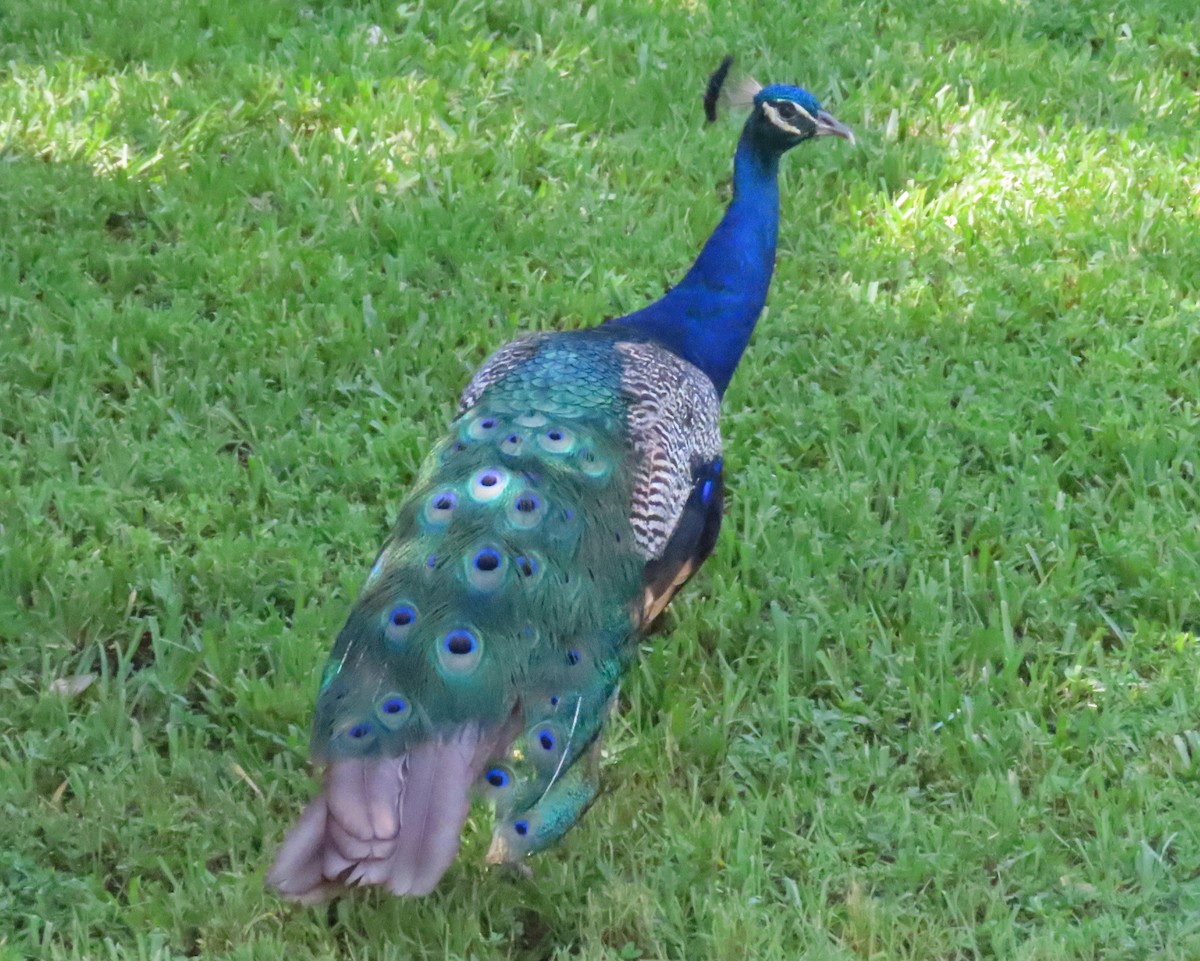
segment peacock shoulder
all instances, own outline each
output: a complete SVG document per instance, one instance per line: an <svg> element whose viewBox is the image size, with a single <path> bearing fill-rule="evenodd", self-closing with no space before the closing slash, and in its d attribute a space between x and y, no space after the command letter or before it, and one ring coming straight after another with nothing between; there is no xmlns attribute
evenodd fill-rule
<svg viewBox="0 0 1200 961"><path fill-rule="evenodd" d="M664 348L648 342L625 342L616 345L624 360L623 390L627 407L627 431L636 452L629 515L638 548L646 559L659 557L677 525L693 487L697 466L718 460L722 447L719 425L719 397L710 379L696 367Z"/></svg>

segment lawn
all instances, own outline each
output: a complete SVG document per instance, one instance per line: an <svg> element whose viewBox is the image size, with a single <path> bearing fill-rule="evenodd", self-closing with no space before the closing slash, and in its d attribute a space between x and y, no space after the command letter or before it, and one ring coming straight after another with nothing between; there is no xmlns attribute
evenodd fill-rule
<svg viewBox="0 0 1200 961"><path fill-rule="evenodd" d="M0 958L640 959L1195 959L1200 957L1200 201L1200 27L1193 0L981 0L707 4L704 0L361 2L258 0L7 0L0 12ZM758 80L804 83L861 139L803 146L785 160L778 269L768 309L725 401L728 516L718 551L664 617L623 689L604 764L605 796L562 845L534 860L532 881L485 869L490 813L472 814L462 856L433 896L416 902L360 893L327 909L296 908L263 891L264 866L313 785L305 750L320 665L423 454L451 417L457 392L487 353L524 330L581 327L644 304L683 273L726 202L738 116L705 128L699 99L707 74L727 51Z"/></svg>

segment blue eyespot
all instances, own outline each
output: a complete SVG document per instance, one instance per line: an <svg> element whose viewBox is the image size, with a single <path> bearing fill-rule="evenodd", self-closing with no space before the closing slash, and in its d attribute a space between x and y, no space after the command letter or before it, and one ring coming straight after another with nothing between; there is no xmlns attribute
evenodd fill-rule
<svg viewBox="0 0 1200 961"><path fill-rule="evenodd" d="M581 659L581 653L577 650L573 649L569 651L568 650L566 658L569 666L574 666L578 664Z"/></svg>
<svg viewBox="0 0 1200 961"><path fill-rule="evenodd" d="M347 733L350 738L356 739L360 739L368 735L371 729L369 724L361 723L355 725L349 729Z"/></svg>
<svg viewBox="0 0 1200 961"><path fill-rule="evenodd" d="M551 706L558 706L560 699L558 695L554 695L549 698Z"/></svg>
<svg viewBox="0 0 1200 961"><path fill-rule="evenodd" d="M483 440L498 426L498 421L495 417L487 416L473 421L467 426L466 435L475 440Z"/></svg>
<svg viewBox="0 0 1200 961"><path fill-rule="evenodd" d="M478 591L485 592L495 591L503 585L507 572L507 565L503 556L496 548L488 546L480 549L472 556L465 560L464 571L467 582Z"/></svg>
<svg viewBox="0 0 1200 961"><path fill-rule="evenodd" d="M529 830L529 826L528 822L524 820L521 820L514 823L513 827L518 836L526 836Z"/></svg>
<svg viewBox="0 0 1200 961"><path fill-rule="evenodd" d="M477 641L471 632L464 630L456 630L449 633L444 640L445 650L450 654L457 656L465 656L474 652L477 647Z"/></svg>
<svg viewBox="0 0 1200 961"><path fill-rule="evenodd" d="M515 558L515 563L518 570L523 577L532 577L538 572L538 563L533 557L522 555Z"/></svg>
<svg viewBox="0 0 1200 961"><path fill-rule="evenodd" d="M566 453L572 450L574 446L574 437L567 431L560 428L551 428L537 436L538 443L545 450L551 453Z"/></svg>
<svg viewBox="0 0 1200 961"><path fill-rule="evenodd" d="M458 628L450 631L442 637L436 648L438 659L443 671L450 675L462 676L474 671L480 663L483 654L482 645L475 633L465 628Z"/></svg>
<svg viewBox="0 0 1200 961"><path fill-rule="evenodd" d="M478 502L489 502L500 496L507 485L509 476L506 472L498 468L490 468L481 471L474 476L471 485L471 497Z"/></svg>
<svg viewBox="0 0 1200 961"><path fill-rule="evenodd" d="M511 523L518 528L531 529L541 524L546 513L543 499L531 490L527 489L517 494L511 503L508 516ZM537 478L526 471L525 476L530 483L537 483Z"/></svg>
<svg viewBox="0 0 1200 961"><path fill-rule="evenodd" d="M486 773L485 778L489 785L495 788L503 788L508 786L511 780L508 772L501 768L492 768Z"/></svg>
<svg viewBox="0 0 1200 961"><path fill-rule="evenodd" d="M501 565L501 556L494 548L484 548L475 555L472 562L475 568L480 571L487 572L495 571Z"/></svg>
<svg viewBox="0 0 1200 961"><path fill-rule="evenodd" d="M432 523L443 524L448 523L458 503L458 495L452 490L445 490L434 494L428 503L425 512L426 519Z"/></svg>
<svg viewBox="0 0 1200 961"><path fill-rule="evenodd" d="M436 555L431 553L427 556L425 564L427 568L432 569L435 567L437 560Z"/></svg>
<svg viewBox="0 0 1200 961"><path fill-rule="evenodd" d="M395 644L403 641L410 633L417 620L417 610L409 604L399 604L391 609L387 616L384 632L386 640Z"/></svg>
<svg viewBox="0 0 1200 961"><path fill-rule="evenodd" d="M376 717L384 729L391 731L396 731L409 721L413 713L411 707L406 698L398 693L392 692L384 695L383 699L378 703L376 710Z"/></svg>
<svg viewBox="0 0 1200 961"><path fill-rule="evenodd" d="M549 752L555 749L556 739L551 731L544 729L538 735L538 742L543 750Z"/></svg>

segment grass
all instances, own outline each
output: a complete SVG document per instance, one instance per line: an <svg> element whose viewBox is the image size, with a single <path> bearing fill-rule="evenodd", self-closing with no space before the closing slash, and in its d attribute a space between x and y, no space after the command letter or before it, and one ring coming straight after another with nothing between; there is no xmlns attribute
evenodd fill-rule
<svg viewBox="0 0 1200 961"><path fill-rule="evenodd" d="M1199 33L1191 0L724 4L667 0L372 2L10 0L0 17L0 760L0 958L885 959L1186 959L1200 957L1200 493L1200 312ZM318 669L403 492L473 367L520 330L581 326L640 305L679 275L720 215L737 124L701 129L699 91L726 49L762 80L803 81L861 134L861 146L813 144L787 158L779 264L769 309L725 402L731 507L719 550L664 620L624 691L605 770L607 795L527 883L485 871L487 812L473 816L462 858L435 895L418 903L358 895L326 911L289 907L262 891L263 866L311 786L304 753ZM53 685L84 674L97 680L73 697Z"/></svg>

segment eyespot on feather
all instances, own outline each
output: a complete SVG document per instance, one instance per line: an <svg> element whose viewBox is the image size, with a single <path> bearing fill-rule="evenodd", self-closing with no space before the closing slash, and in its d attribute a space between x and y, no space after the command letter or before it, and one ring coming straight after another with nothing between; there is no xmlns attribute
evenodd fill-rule
<svg viewBox="0 0 1200 961"><path fill-rule="evenodd" d="M475 440L485 440L494 436L499 425L497 418L490 415L484 415L471 421L466 430L466 435Z"/></svg>
<svg viewBox="0 0 1200 961"><path fill-rule="evenodd" d="M559 427L552 427L535 435L539 446L548 453L563 454L571 452L575 445L575 437L570 431Z"/></svg>
<svg viewBox="0 0 1200 961"><path fill-rule="evenodd" d="M458 496L455 491L447 489L434 494L429 498L424 511L424 516L429 523L440 526L448 524L458 504Z"/></svg>
<svg viewBox="0 0 1200 961"><path fill-rule="evenodd" d="M512 782L512 777L509 771L502 767L493 767L486 772L485 776L485 780L490 787L497 790L501 790L509 787Z"/></svg>
<svg viewBox="0 0 1200 961"><path fill-rule="evenodd" d="M545 515L545 503L542 498L532 491L527 489L522 491L513 499L509 512L510 522L516 527L523 529L530 529L541 523Z"/></svg>
<svg viewBox="0 0 1200 961"><path fill-rule="evenodd" d="M502 495L509 482L509 474L502 469L493 467L479 471L471 480L471 496L473 500L482 503L493 501Z"/></svg>
<svg viewBox="0 0 1200 961"><path fill-rule="evenodd" d="M460 676L470 673L479 665L482 655L482 645L474 632L464 628L460 628L449 631L438 643L437 652L440 665L446 673Z"/></svg>
<svg viewBox="0 0 1200 961"><path fill-rule="evenodd" d="M474 553L467 561L465 575L469 584L478 590L485 591L493 591L500 587L504 580L508 566L504 557L498 550L490 546L485 546Z"/></svg>
<svg viewBox="0 0 1200 961"><path fill-rule="evenodd" d="M523 434L519 432L511 432L500 444L500 450L502 454L513 456L517 455L523 448L525 439Z"/></svg>
<svg viewBox="0 0 1200 961"><path fill-rule="evenodd" d="M600 480L610 475L612 471L612 463L607 459L597 454L589 448L581 450L578 455L578 461L581 472L586 476L594 480Z"/></svg>
<svg viewBox="0 0 1200 961"><path fill-rule="evenodd" d="M537 575L540 570L540 564L536 557L532 555L520 555L514 559L515 566L522 578L531 578Z"/></svg>
<svg viewBox="0 0 1200 961"><path fill-rule="evenodd" d="M356 747L360 747L373 740L375 732L373 726L369 723L360 721L350 726L344 730L344 738L355 745Z"/></svg>
<svg viewBox="0 0 1200 961"><path fill-rule="evenodd" d="M387 613L384 628L384 634L387 641L393 645L403 643L409 636L418 619L418 613L412 605L405 603L401 603L392 607Z"/></svg>
<svg viewBox="0 0 1200 961"><path fill-rule="evenodd" d="M412 715L411 707L406 698L396 693L391 693L384 696L377 707L376 715L382 725L389 730L396 730L406 722Z"/></svg>

